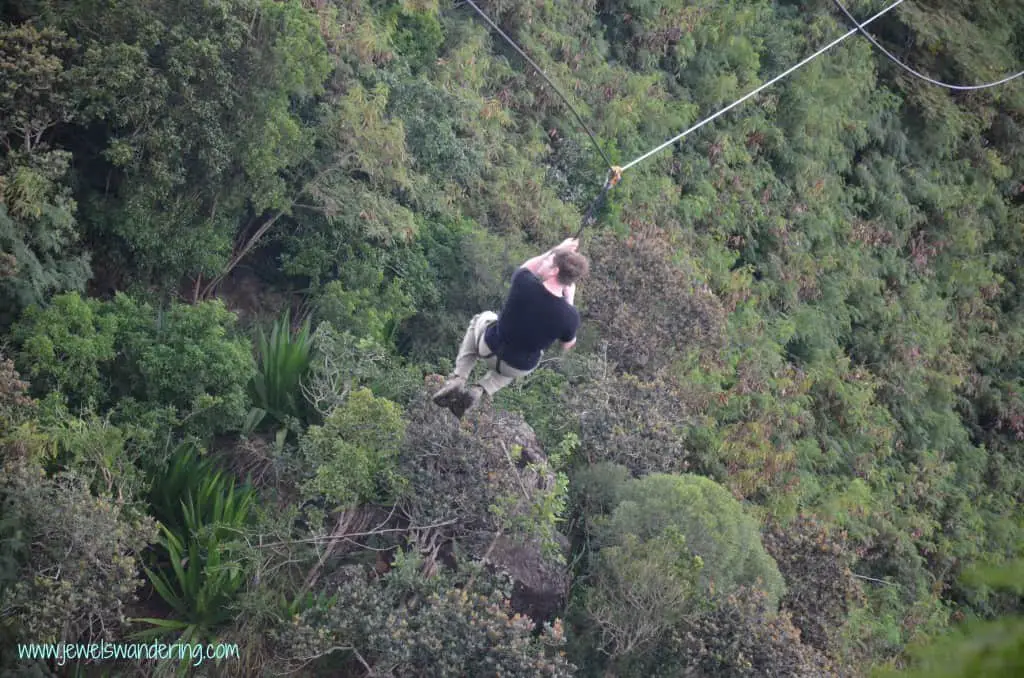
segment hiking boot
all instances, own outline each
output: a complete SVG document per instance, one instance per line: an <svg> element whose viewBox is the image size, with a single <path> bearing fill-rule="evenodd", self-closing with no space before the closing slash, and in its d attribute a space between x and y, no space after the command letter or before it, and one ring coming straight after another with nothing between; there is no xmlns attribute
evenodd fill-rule
<svg viewBox="0 0 1024 678"><path fill-rule="evenodd" d="M432 399L435 404L441 407L451 407L452 403L463 400L464 395L465 379L457 375L451 375L445 383L434 395Z"/></svg>
<svg viewBox="0 0 1024 678"><path fill-rule="evenodd" d="M458 401L449 406L454 415L460 419L469 411L478 406L481 402L485 400L489 401L490 397L486 393L481 385L475 385L468 389L463 391L463 397Z"/></svg>

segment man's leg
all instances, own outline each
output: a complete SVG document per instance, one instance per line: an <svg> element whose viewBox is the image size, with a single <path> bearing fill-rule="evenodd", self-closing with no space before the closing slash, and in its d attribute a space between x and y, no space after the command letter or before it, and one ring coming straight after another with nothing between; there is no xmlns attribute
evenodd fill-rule
<svg viewBox="0 0 1024 678"><path fill-rule="evenodd" d="M519 370L502 363L501 367L502 373L496 371L496 360L492 357L487 362L490 369L477 383L464 392L466 396L458 403L453 404L452 410L455 415L460 418L468 411L478 406L483 402L489 403L498 391L512 383L516 379L527 375L533 370Z"/></svg>
<svg viewBox="0 0 1024 678"><path fill-rule="evenodd" d="M478 351L482 336L489 322L496 319L497 315L490 311L485 311L473 317L462 340L456 360L453 373L439 391L434 395L433 399L436 404L443 407L450 407L455 401L465 398L464 387L480 355Z"/></svg>
<svg viewBox="0 0 1024 678"><path fill-rule="evenodd" d="M489 310L479 314L472 319L462 341L455 363L454 374L464 381L468 379L476 361L480 358L479 349L483 335L490 322L497 319L497 315Z"/></svg>

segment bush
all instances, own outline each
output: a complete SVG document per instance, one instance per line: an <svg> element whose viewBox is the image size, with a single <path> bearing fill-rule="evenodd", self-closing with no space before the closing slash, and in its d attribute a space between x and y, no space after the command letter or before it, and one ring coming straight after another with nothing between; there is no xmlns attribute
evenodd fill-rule
<svg viewBox="0 0 1024 678"><path fill-rule="evenodd" d="M703 281L695 261L682 256L678 243L672 243L670 235L656 227L645 225L634 229L624 244L611 232L602 233L589 246L593 270L602 270L602 275L590 277L583 300L586 317L594 322L608 342L609 358L623 369L649 377L671 363L673 359L695 350L705 351L724 344L726 309ZM629 298L628 306L621 302Z"/></svg>
<svg viewBox="0 0 1024 678"><path fill-rule="evenodd" d="M299 452L302 462L299 472L315 474L304 483L307 495L326 497L334 505L348 506L362 502L391 500L399 492L403 484L396 471L397 461L405 435L405 426L399 406L387 400L375 397L367 388L352 391L344 403L330 413L322 426L311 426L299 442Z"/></svg>
<svg viewBox="0 0 1024 678"><path fill-rule="evenodd" d="M742 588L728 596L715 600L708 610L678 625L664 649L671 661L652 665L652 673L636 674L664 678L675 677L728 678L782 676L794 678L820 678L837 675L828 660L815 650L801 642L800 633L786 614L777 615L774 611L774 605L763 592Z"/></svg>
<svg viewBox="0 0 1024 678"><path fill-rule="evenodd" d="M398 678L482 676L539 677L563 678L574 675L574 668L557 650L564 641L558 620L537 636L532 620L512 613L509 607L509 581L481 573L472 592L457 587L465 582L466 572L427 579L418 573L421 563L416 557L400 557L382 583L368 582L360 569L353 570L351 577L337 588L337 595L297 615L291 624L279 631L277 657L282 658L284 671L303 665L313 675L377 675L376 671Z"/></svg>
<svg viewBox="0 0 1024 678"><path fill-rule="evenodd" d="M387 348L369 338L359 338L348 332L338 332L329 322L321 322L312 337L314 348L308 383L303 389L306 398L320 415L325 416L345 402L349 394L355 389L368 388L376 395L400 404L407 404L422 387L422 370L415 366L407 364L390 353Z"/></svg>
<svg viewBox="0 0 1024 678"><path fill-rule="evenodd" d="M245 387L255 370L250 346L246 339L230 337L236 318L218 301L192 305L174 304L165 312L123 294L108 302L80 298L76 293L57 296L47 308L29 307L13 332L21 351L18 358L38 393L57 391L66 397L71 408L94 404L103 411L120 407L126 416L138 416L140 408L147 411L171 406L188 431L205 436L239 427L249 405Z"/></svg>
<svg viewBox="0 0 1024 678"><path fill-rule="evenodd" d="M776 605L786 588L774 560L764 551L757 523L745 513L741 505L721 486L707 478L688 474L680 475L655 474L627 483L621 490L619 503L607 519L598 521L595 530L600 545L619 545L630 535L634 535L643 542L664 536L668 530L676 529L684 537L687 551L703 561L704 565L699 578L702 590L727 595L742 585L755 586L767 592L770 605Z"/></svg>
<svg viewBox="0 0 1024 678"><path fill-rule="evenodd" d="M644 650L658 643L664 633L690 613L695 607L694 593L702 563L700 558L687 556L684 539L675 529L668 529L665 534L642 542L634 535L624 535L620 545L603 548L599 553L591 582L588 587L585 604L587 615L600 631L600 649L612 657L624 656Z"/></svg>
<svg viewBox="0 0 1024 678"><path fill-rule="evenodd" d="M21 642L47 643L66 642L96 642L116 638L125 626L125 609L133 600L140 583L139 555L156 534L152 519L135 514L125 504L108 497L92 496L86 479L73 472L63 472L48 478L39 464L23 457L6 459L0 481L0 503L6 535L19 535L22 548L13 553L19 566L17 580L0 594L0 606L4 611L2 624Z"/></svg>
<svg viewBox="0 0 1024 678"><path fill-rule="evenodd" d="M20 350L18 362L23 372L31 379L34 393L43 394L56 391L66 396L71 407L80 407L105 402L109 385L109 366L117 355L115 319L102 313L105 307L101 301L86 299L75 293L57 295L47 307L30 306L12 330L13 337Z"/></svg>
<svg viewBox="0 0 1024 678"><path fill-rule="evenodd" d="M764 546L776 561L788 585L788 591L781 601L782 607L791 614L793 623L800 629L803 642L822 651L835 650L838 635L845 623L851 604L861 599L863 594L850 569L856 557L847 545L845 535L832 532L812 517L801 516L788 524L773 523L764 535Z"/></svg>

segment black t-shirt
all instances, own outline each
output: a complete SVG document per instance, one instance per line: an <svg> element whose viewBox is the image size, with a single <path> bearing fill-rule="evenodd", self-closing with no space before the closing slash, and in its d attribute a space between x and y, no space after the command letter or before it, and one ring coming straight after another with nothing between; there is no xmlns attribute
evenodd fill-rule
<svg viewBox="0 0 1024 678"><path fill-rule="evenodd" d="M485 340L492 349L500 349L501 360L516 369L531 370L539 363L542 351L546 349L556 340L568 343L575 338L580 322L578 311L564 299L549 292L539 278L526 268L520 267L513 276L510 292L497 321L488 328L485 334Z"/></svg>

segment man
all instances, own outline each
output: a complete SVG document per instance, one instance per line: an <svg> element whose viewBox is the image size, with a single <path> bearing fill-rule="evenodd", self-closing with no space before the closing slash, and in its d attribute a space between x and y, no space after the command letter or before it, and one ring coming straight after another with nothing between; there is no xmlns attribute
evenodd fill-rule
<svg viewBox="0 0 1024 678"><path fill-rule="evenodd" d="M471 321L460 347L453 374L434 396L434 402L440 406L447 407L459 418L479 404L485 395L489 401L498 390L535 370L545 350L558 339L566 351L575 344L580 318L574 305L576 282L586 276L589 270L589 261L578 252L578 240L571 238L551 250L525 262L513 275L511 288L500 315L487 311L478 314ZM485 360L490 371L468 390L466 383L477 360Z"/></svg>

